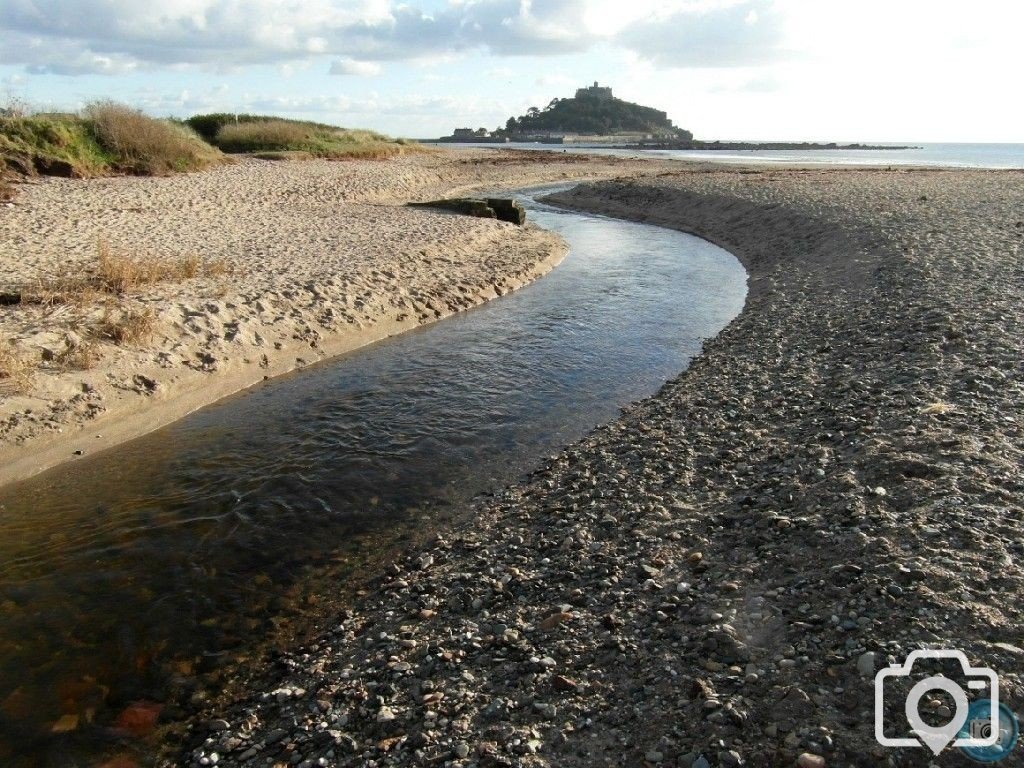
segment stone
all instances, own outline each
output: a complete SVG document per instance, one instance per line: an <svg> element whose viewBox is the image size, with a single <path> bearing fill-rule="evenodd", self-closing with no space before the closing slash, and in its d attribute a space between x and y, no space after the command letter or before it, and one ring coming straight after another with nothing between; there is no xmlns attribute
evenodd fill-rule
<svg viewBox="0 0 1024 768"><path fill-rule="evenodd" d="M542 631L550 631L552 630L564 622L572 618L572 614L567 612L557 612L550 615L541 621L538 626Z"/></svg>
<svg viewBox="0 0 1024 768"><path fill-rule="evenodd" d="M420 202L409 202L408 206L415 207L434 208L457 214L475 217L496 219L497 215L494 209L483 199L469 198L451 198Z"/></svg>
<svg viewBox="0 0 1024 768"><path fill-rule="evenodd" d="M874 652L865 652L858 658L857 665L858 672L864 677L873 677L875 670L876 656Z"/></svg>
<svg viewBox="0 0 1024 768"><path fill-rule="evenodd" d="M526 221L526 212L522 205L514 199L508 198L487 198L485 202L494 210L498 220L509 222L518 225L523 225Z"/></svg>
<svg viewBox="0 0 1024 768"><path fill-rule="evenodd" d="M808 752L800 754L797 760L797 764L798 768L825 768L826 764L824 757Z"/></svg>

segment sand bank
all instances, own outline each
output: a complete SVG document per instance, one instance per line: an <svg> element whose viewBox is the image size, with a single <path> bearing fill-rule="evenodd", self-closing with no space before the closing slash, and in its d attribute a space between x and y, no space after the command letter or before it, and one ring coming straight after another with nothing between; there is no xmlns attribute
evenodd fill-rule
<svg viewBox="0 0 1024 768"><path fill-rule="evenodd" d="M14 203L0 209L0 294L90 276L102 248L116 259L198 260L200 276L166 280L118 295L0 307L0 341L9 341L28 364L30 381L19 389L0 387L0 484L134 437L265 378L299 368L445 316L520 287L552 268L565 252L557 238L539 230L403 207L404 202L454 194L478 186L517 186L563 179L648 171L655 164L574 156L484 151L414 155L386 162L275 162L250 160L208 172L163 178L43 179L21 185ZM144 338L116 343L99 330L141 317L152 327Z"/></svg>
<svg viewBox="0 0 1024 768"><path fill-rule="evenodd" d="M559 198L565 204L697 232L734 251L751 272L751 290L745 310L683 375L538 469L532 477L474 505L464 525L401 557L348 612L324 618L319 640L282 656L243 699L196 720L182 765L193 765L217 751L220 764L578 766L617 765L793 765L802 753L823 757L829 765L928 765L928 750L886 751L873 739L873 672L924 645L957 648L1000 675L1003 701L1019 711L1024 702L1022 605L1024 550L1022 396L1024 174L999 172L763 171L716 170L589 186ZM892 698L890 716L900 717L905 689Z"/></svg>

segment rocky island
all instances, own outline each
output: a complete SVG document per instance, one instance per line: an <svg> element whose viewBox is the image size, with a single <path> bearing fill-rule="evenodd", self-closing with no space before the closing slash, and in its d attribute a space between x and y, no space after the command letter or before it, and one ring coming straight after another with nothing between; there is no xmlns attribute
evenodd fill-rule
<svg viewBox="0 0 1024 768"><path fill-rule="evenodd" d="M444 143L488 143L533 142L548 144L604 145L619 149L697 150L749 151L754 150L864 150L909 149L914 147L899 145L876 145L861 143L840 144L835 142L757 142L708 140L695 140L691 131L675 126L664 111L623 100L614 96L612 88L594 82L592 86L578 89L573 98L553 98L543 110L532 106L525 115L509 118L504 126L491 131L485 128L458 128L449 136L437 140Z"/></svg>
<svg viewBox="0 0 1024 768"><path fill-rule="evenodd" d="M615 143L649 141L692 142L692 133L673 125L666 112L616 98L610 87L600 86L596 80L592 86L578 89L574 98L554 98L543 108L531 107L525 115L509 118L504 126L490 132L482 128L475 131L467 128L456 129L451 136L442 138L441 142L537 142L554 144L591 143Z"/></svg>

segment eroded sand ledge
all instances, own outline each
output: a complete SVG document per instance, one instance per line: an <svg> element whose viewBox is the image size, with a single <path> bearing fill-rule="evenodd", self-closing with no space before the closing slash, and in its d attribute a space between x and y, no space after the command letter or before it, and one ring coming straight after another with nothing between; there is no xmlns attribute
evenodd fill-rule
<svg viewBox="0 0 1024 768"><path fill-rule="evenodd" d="M218 751L220 764L383 765L457 764L535 766L668 765L791 765L805 751L826 757L829 765L928 764L925 749L897 754L880 748L873 737L873 670L924 644L958 648L1001 675L1003 702L1022 707L1024 548L1022 397L1024 174L995 172L719 171L592 185L560 199L566 204L698 232L740 255L752 276L746 309L681 377L566 451L523 483L477 503L466 524L400 559L348 613L325 618L321 640L283 656L243 700L218 712L212 727L197 720L183 766Z"/></svg>
<svg viewBox="0 0 1024 768"><path fill-rule="evenodd" d="M117 178L86 181L47 179L23 185L14 205L0 210L0 292L87 272L96 260L100 241L115 254L173 259L192 255L227 266L231 274L160 283L124 296L74 305L0 307L0 339L11 339L36 365L30 390L16 395L0 390L0 485L145 433L247 386L449 315L525 285L552 268L565 254L559 238L538 229L402 207L405 201L450 195L482 184L511 187L564 179L651 171L655 163L556 155L482 151L413 155L386 162L324 162L278 163L250 160L208 172L164 178ZM115 303L114 318L125 310L156 313L156 334L140 345L92 344L99 357L86 369L65 362L104 317L107 303Z"/></svg>

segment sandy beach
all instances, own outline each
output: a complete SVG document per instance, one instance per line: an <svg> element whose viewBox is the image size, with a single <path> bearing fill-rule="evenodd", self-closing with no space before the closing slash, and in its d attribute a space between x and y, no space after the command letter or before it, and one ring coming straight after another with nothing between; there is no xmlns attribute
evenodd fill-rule
<svg viewBox="0 0 1024 768"><path fill-rule="evenodd" d="M694 232L736 253L751 275L745 310L683 375L539 468L526 481L477 502L464 523L409 551L370 583L350 610L323 617L321 637L254 673L258 686L196 719L176 765L321 765L610 766L929 765L927 750L885 750L873 738L874 671L924 645L956 648L1000 675L1002 700L1017 711L1024 705L1024 628L1018 596L1024 587L1021 401L1024 173L974 171L679 169L653 178L590 183L557 199L565 205Z"/></svg>
<svg viewBox="0 0 1024 768"><path fill-rule="evenodd" d="M15 296L26 289L40 300L0 307L0 337L25 364L27 381L0 389L0 483L9 482L144 433L258 381L299 368L445 316L520 287L552 268L565 252L557 238L535 228L406 208L404 202L456 195L478 186L510 188L549 181L651 172L658 163L544 153L540 155L487 151L419 153L384 162L279 162L248 160L207 172L156 178L123 177L87 180L39 179L20 184L14 201L0 208L0 294ZM121 260L192 264L195 276L167 279L119 294L51 300L52 286L93 275L101 252ZM140 317L147 325L144 338L118 339Z"/></svg>

